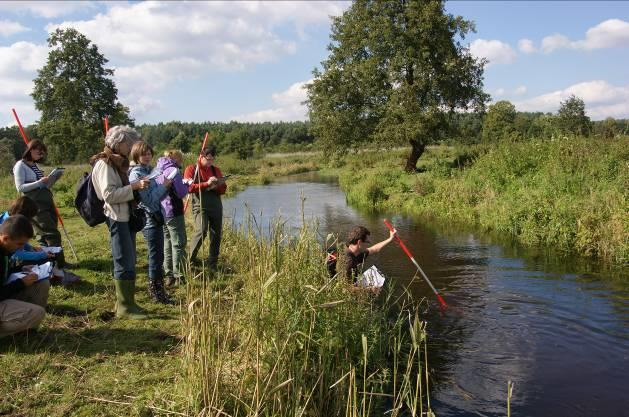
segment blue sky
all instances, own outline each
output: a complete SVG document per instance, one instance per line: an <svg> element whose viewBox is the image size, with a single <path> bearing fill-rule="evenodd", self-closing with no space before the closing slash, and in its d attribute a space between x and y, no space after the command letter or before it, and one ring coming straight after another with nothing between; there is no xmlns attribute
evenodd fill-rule
<svg viewBox="0 0 629 417"><path fill-rule="evenodd" d="M141 2L2 2L0 9L0 126L13 124L10 108L15 107L25 123L32 123L39 118L29 95L36 72L45 62L47 52L46 37L55 27L76 27L96 44L115 69L120 100L130 108L138 123L175 120L190 121L268 121L305 119L303 84L312 78L311 70L326 58L330 26L329 15L339 15L350 4L342 2ZM554 111L572 93L584 98L589 115L595 120L607 117L629 118L629 2L509 2L491 1L479 2L453 1L446 4L448 11L476 22L477 32L465 40L475 55L488 58L490 62L485 71L485 88L494 100L509 99L520 110Z"/></svg>

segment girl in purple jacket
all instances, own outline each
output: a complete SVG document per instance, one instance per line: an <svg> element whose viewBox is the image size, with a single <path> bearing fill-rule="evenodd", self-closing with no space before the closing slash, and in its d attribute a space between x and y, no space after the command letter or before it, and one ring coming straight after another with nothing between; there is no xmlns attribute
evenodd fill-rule
<svg viewBox="0 0 629 417"><path fill-rule="evenodd" d="M186 244L187 240L184 215L184 205L183 198L188 194L188 186L183 183L183 178L179 170L183 163L183 154L178 150L166 150L163 157L158 160L156 168L163 173L155 180L158 184L163 183L165 179L172 180L171 186L161 201L161 207L164 218L164 272L167 286L174 286L177 282L184 283L183 271L186 260Z"/></svg>

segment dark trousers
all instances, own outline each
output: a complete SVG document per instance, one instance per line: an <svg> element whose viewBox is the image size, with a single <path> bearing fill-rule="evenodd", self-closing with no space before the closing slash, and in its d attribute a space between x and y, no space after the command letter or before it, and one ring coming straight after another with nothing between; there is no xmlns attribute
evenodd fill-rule
<svg viewBox="0 0 629 417"><path fill-rule="evenodd" d="M58 219L51 192L47 189L40 189L24 194L36 202L38 208L38 212L34 218L33 224L37 237L38 242L43 246L62 246L62 239L58 227ZM57 257L57 263L59 268L63 268L65 264L65 259L63 251Z"/></svg>
<svg viewBox="0 0 629 417"><path fill-rule="evenodd" d="M114 269L113 271L114 279L123 280L135 280L136 276L135 270L136 256L135 240L129 228L128 222L121 222L115 221L106 217L106 223L110 232L110 240Z"/></svg>
<svg viewBox="0 0 629 417"><path fill-rule="evenodd" d="M208 263L211 268L216 268L219 256L222 233L222 204L219 196L211 198L203 199L203 205L200 204L198 198L194 195L192 209L195 223L193 236L191 241L190 248L191 260L195 260L206 236L208 231L210 232L210 245Z"/></svg>

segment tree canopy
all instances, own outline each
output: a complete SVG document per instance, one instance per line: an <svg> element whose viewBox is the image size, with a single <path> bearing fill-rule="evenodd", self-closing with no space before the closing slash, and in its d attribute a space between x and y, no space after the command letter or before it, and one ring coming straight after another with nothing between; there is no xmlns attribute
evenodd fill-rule
<svg viewBox="0 0 629 417"><path fill-rule="evenodd" d="M517 115L515 106L508 101L502 100L490 105L482 127L482 138L484 142L500 141L500 140L511 137L515 130L516 115Z"/></svg>
<svg viewBox="0 0 629 417"><path fill-rule="evenodd" d="M48 38L49 52L46 64L39 70L32 95L36 108L42 113L38 131L49 147L49 158L55 162L85 159L102 147L102 139L103 135L102 118L108 115L111 125L124 124L132 124L133 120L129 118L129 110L118 101L117 96L118 91L112 79L114 71L105 67L107 60L98 50L97 46L76 29L56 29Z"/></svg>
<svg viewBox="0 0 629 417"><path fill-rule="evenodd" d="M585 112L585 104L583 100L575 95L571 95L568 99L560 103L557 117L558 121L558 126L562 133L586 136L589 136L592 130L592 125L590 119Z"/></svg>
<svg viewBox="0 0 629 417"><path fill-rule="evenodd" d="M420 1L358 0L342 16L333 18L329 57L322 64L322 71L313 70L314 80L308 87L308 105L314 133L324 144L324 149L334 152L359 147L368 142L377 142L388 145L410 143L413 147L406 164L407 170L413 170L426 145L437 139L448 125L448 115L455 111L473 109L481 112L488 97L482 90L483 60L477 60L461 42L473 28L473 24L460 17L445 13L443 0Z"/></svg>

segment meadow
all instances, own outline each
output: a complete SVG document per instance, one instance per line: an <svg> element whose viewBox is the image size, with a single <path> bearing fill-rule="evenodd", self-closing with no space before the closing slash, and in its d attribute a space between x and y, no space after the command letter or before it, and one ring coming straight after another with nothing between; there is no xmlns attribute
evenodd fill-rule
<svg viewBox="0 0 629 417"><path fill-rule="evenodd" d="M69 167L54 191L68 233L80 258L81 283L67 288L55 286L51 290L47 317L38 331L0 340L1 387L4 393L0 402L0 414L39 416L201 415L248 416L359 416L409 413L416 415L429 411L425 323L418 317L418 304L405 295L394 303L390 296L356 293L344 280L328 278L322 242L317 240L316 225L305 225L298 235L289 235L278 223L264 240L254 218L238 230L225 224L220 273L209 276L204 266L188 268L188 283L175 291L179 306L163 306L150 303L146 289L146 248L142 237L138 236L138 302L149 309L152 317L144 321L115 320L112 311L114 300L108 233L104 225L89 229L71 207L75 183L88 166ZM318 168L309 155L246 161L220 157L221 171L235 175L231 193L249 184L265 183L274 177ZM0 188L4 206L16 196L11 178L3 179Z"/></svg>
<svg viewBox="0 0 629 417"><path fill-rule="evenodd" d="M361 152L336 161L330 171L337 175L350 204L366 209L399 212L468 227L474 225L484 231L513 238L529 246L551 247L565 253L576 254L619 266L626 266L629 260L629 138L621 136L613 139L563 137L515 142L507 141L492 145L458 146L430 146L418 163L418 172L409 174L403 170L407 150Z"/></svg>

